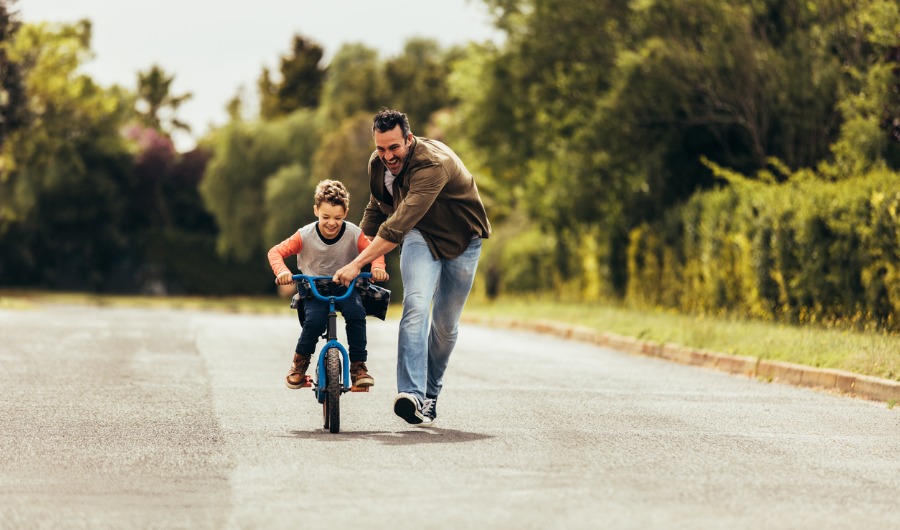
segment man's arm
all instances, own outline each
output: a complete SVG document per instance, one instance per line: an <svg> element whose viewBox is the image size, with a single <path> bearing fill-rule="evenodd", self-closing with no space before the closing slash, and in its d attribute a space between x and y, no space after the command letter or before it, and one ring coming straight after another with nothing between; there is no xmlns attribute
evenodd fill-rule
<svg viewBox="0 0 900 530"><path fill-rule="evenodd" d="M333 277L334 282L347 286L358 276L363 266L388 253L398 246L398 245L380 237L376 236L368 247L364 250L351 262L338 270Z"/></svg>

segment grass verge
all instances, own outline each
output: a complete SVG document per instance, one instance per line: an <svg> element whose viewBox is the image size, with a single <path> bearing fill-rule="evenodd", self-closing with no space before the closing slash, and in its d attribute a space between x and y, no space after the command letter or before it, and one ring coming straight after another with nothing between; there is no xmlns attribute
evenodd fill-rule
<svg viewBox="0 0 900 530"><path fill-rule="evenodd" d="M491 302L474 298L466 305L466 315L476 317L512 318L522 320L540 320L563 323L661 343L671 343L723 353L775 360L823 368L840 369L859 374L900 381L900 335L875 332L861 332L813 325L795 326L783 324L723 317L695 316L660 310L652 311L585 303L565 303L537 298L513 299Z"/></svg>
<svg viewBox="0 0 900 530"><path fill-rule="evenodd" d="M525 298L490 301L473 296L466 305L465 315L475 317L496 317L557 322L662 343L672 343L724 353L776 360L816 367L840 369L859 374L900 381L900 335L875 332L861 332L813 325L797 326L732 318L686 315L662 310L650 311L601 304L567 303L538 298ZM222 311L236 313L281 313L287 310L287 299L275 297L226 297L218 298L184 297L121 296L23 291L0 291L0 309L26 309L52 303L126 307L148 307ZM388 313L392 317L399 317L399 305L395 304Z"/></svg>

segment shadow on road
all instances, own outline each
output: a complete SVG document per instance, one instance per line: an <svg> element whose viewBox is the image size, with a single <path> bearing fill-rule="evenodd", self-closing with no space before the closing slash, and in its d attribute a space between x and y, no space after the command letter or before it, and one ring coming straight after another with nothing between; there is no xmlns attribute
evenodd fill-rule
<svg viewBox="0 0 900 530"><path fill-rule="evenodd" d="M450 429L432 428L415 428L415 430L401 431L344 431L337 433L330 433L323 430L307 431L292 430L289 437L306 440L310 440L334 442L343 442L364 439L371 440L386 445L444 444L472 442L493 438L493 436Z"/></svg>

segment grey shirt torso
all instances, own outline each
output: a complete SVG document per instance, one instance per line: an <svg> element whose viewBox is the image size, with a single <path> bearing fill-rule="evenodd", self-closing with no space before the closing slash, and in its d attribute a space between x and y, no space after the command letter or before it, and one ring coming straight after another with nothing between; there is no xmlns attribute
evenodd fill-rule
<svg viewBox="0 0 900 530"><path fill-rule="evenodd" d="M297 255L297 264L299 269L303 274L321 276L332 276L337 270L356 258L359 254L358 240L362 232L358 226L345 220L343 232L336 241L328 243L322 240L316 229L317 222L311 223L299 229L303 247Z"/></svg>

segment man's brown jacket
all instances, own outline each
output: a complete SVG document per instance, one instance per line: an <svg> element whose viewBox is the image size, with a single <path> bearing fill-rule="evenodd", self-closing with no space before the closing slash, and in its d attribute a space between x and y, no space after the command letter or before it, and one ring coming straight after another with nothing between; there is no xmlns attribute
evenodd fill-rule
<svg viewBox="0 0 900 530"><path fill-rule="evenodd" d="M377 235L390 242L400 244L406 233L415 228L421 232L434 257L451 260L464 252L473 236L488 238L492 230L473 177L456 154L440 141L414 136L407 160L393 183L393 197L388 193L384 184L385 165L374 151L368 165L371 195L360 225L364 234L370 237Z"/></svg>

